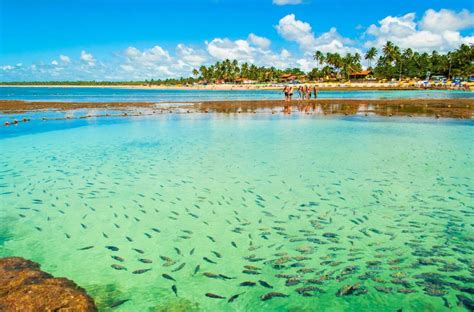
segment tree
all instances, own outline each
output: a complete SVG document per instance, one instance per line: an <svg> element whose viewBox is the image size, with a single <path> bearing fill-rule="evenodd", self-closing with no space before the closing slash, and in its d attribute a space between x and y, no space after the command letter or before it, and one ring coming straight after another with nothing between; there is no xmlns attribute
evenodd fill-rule
<svg viewBox="0 0 474 312"><path fill-rule="evenodd" d="M319 50L315 52L313 56L313 59L317 61L318 63L318 67L320 67L325 60L325 58L324 54L320 51Z"/></svg>
<svg viewBox="0 0 474 312"><path fill-rule="evenodd" d="M389 41L387 41L383 48L383 53L386 60L388 62L392 63L398 59L400 54L400 50L398 46L394 45L393 42Z"/></svg>
<svg viewBox="0 0 474 312"><path fill-rule="evenodd" d="M378 51L374 46L367 51L365 55L365 59L367 60L369 65L369 66L367 67L372 68L372 62L376 57L378 53Z"/></svg>

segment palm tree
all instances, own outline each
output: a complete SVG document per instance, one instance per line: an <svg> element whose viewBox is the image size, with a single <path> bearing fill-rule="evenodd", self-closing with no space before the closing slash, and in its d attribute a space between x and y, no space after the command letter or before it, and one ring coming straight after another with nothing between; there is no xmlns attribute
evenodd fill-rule
<svg viewBox="0 0 474 312"><path fill-rule="evenodd" d="M365 59L368 61L369 65L368 67L371 68L372 66L372 62L376 57L378 53L378 51L374 46L367 51L365 55Z"/></svg>
<svg viewBox="0 0 474 312"><path fill-rule="evenodd" d="M193 69L192 72L193 76L195 76L197 78L199 74L199 71L197 69Z"/></svg>
<svg viewBox="0 0 474 312"><path fill-rule="evenodd" d="M388 62L392 63L398 59L400 54L400 50L398 46L394 45L393 42L389 41L388 40L382 50L385 58Z"/></svg>
<svg viewBox="0 0 474 312"><path fill-rule="evenodd" d="M320 67L325 60L325 56L324 55L321 51L317 50L313 56L313 59L317 61L318 63L318 67Z"/></svg>

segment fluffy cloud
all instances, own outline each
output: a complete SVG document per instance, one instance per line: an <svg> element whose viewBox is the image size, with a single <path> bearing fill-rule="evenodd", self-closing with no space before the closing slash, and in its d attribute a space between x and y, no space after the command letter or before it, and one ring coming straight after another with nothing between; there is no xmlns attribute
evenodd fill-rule
<svg viewBox="0 0 474 312"><path fill-rule="evenodd" d="M157 45L149 49L146 49L142 51L135 47L128 47L123 54L125 57L125 63L120 65L120 69L125 72L126 76L136 79L163 78L177 76L181 67L181 65L164 49L160 46ZM119 77L122 73L118 73Z"/></svg>
<svg viewBox="0 0 474 312"><path fill-rule="evenodd" d="M81 53L80 59L84 62L88 64L90 66L94 66L96 62L92 54L88 53L87 52L83 50Z"/></svg>
<svg viewBox="0 0 474 312"><path fill-rule="evenodd" d="M446 51L457 48L461 43L474 43L474 37L463 37L458 30L474 25L472 18L472 14L468 11L464 10L458 13L448 10L441 10L437 12L433 10L428 10L421 21L417 22L415 13L411 13L398 17L389 16L379 21L377 25L373 24L367 29L366 33L375 39L366 42L364 46L367 47L373 46L380 47L384 45L386 41L391 41L403 48L412 48L419 51L431 51L435 49L441 51Z"/></svg>
<svg viewBox="0 0 474 312"><path fill-rule="evenodd" d="M302 2L302 0L273 0L273 4L280 5L292 5L301 4Z"/></svg>
<svg viewBox="0 0 474 312"><path fill-rule="evenodd" d="M64 64L69 64L71 61L69 57L65 55L60 55L59 57L60 61Z"/></svg>
<svg viewBox="0 0 474 312"><path fill-rule="evenodd" d="M6 65L4 66L0 66L0 69L4 71L7 71L12 70L16 67L10 65Z"/></svg>
<svg viewBox="0 0 474 312"><path fill-rule="evenodd" d="M207 50L210 55L215 58L219 60L230 59L237 59L244 62L251 62L254 60L252 50L248 41L244 40L237 40L233 41L226 38L216 38L211 41L207 43Z"/></svg>
<svg viewBox="0 0 474 312"><path fill-rule="evenodd" d="M54 59L51 63L51 65L57 66L59 63L55 60Z"/></svg>
<svg viewBox="0 0 474 312"><path fill-rule="evenodd" d="M474 26L474 14L469 11L465 9L457 13L453 11L449 10L443 9L437 12L432 9L428 9L425 13L420 23L420 29L435 32L452 31L456 31L468 28Z"/></svg>
<svg viewBox="0 0 474 312"><path fill-rule="evenodd" d="M234 41L227 38L216 38L209 42L207 42L207 51L213 60L236 59L240 62L247 62L261 66L287 67L290 61L291 54L287 50L283 49L280 53L275 52L269 49L270 41L266 38L250 34L247 40L239 39Z"/></svg>
<svg viewBox="0 0 474 312"><path fill-rule="evenodd" d="M259 47L265 50L269 48L271 43L271 41L267 38L258 36L252 33L250 33L248 37L248 41L254 45Z"/></svg>
<svg viewBox="0 0 474 312"><path fill-rule="evenodd" d="M349 53L359 52L359 50L348 45L354 44L352 40L345 38L338 33L336 28L332 27L329 31L322 34L318 37L315 36L309 23L297 20L294 14L289 14L281 19L276 27L279 34L286 40L296 42L299 46L301 50L307 53L312 53L316 50L319 50L323 52L336 52L344 54Z"/></svg>
<svg viewBox="0 0 474 312"><path fill-rule="evenodd" d="M205 63L208 59L208 56L207 56L205 51L201 50L196 50L183 44L178 44L176 48L176 52L179 59L183 61L183 62L194 66L198 66Z"/></svg>
<svg viewBox="0 0 474 312"><path fill-rule="evenodd" d="M276 27L278 32L284 39L298 43L301 49L304 50L314 49L315 43L315 37L310 24L296 19L294 14L289 14L281 19Z"/></svg>

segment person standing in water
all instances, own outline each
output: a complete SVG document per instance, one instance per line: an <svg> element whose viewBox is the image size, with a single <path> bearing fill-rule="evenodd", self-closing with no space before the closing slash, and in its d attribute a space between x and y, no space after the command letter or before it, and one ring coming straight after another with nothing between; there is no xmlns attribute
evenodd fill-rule
<svg viewBox="0 0 474 312"><path fill-rule="evenodd" d="M285 85L283 89L285 100L286 101L288 101L289 97L288 88L289 87Z"/></svg>
<svg viewBox="0 0 474 312"><path fill-rule="evenodd" d="M313 88L314 95L314 99L317 99L318 95L318 89L316 83Z"/></svg>

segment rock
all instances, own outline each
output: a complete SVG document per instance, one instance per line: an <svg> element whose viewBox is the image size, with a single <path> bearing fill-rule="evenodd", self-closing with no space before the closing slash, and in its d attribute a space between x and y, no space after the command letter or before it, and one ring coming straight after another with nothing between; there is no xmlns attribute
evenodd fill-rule
<svg viewBox="0 0 474 312"><path fill-rule="evenodd" d="M18 257L0 258L0 311L92 311L98 311L92 298L88 296L84 289L78 286L72 281L65 278L56 278L51 275L40 270L40 265L34 262Z"/></svg>

